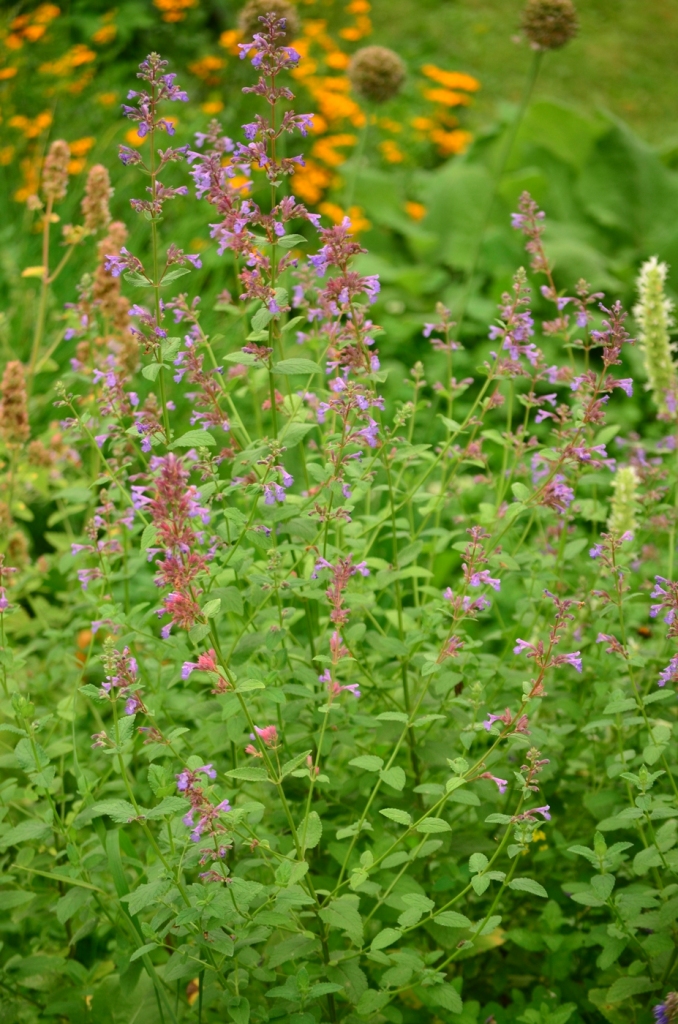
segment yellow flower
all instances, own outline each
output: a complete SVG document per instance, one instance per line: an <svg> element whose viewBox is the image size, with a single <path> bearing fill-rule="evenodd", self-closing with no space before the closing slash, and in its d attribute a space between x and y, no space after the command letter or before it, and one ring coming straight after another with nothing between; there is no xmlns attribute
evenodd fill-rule
<svg viewBox="0 0 678 1024"><path fill-rule="evenodd" d="M20 164L24 182L23 186L14 193L14 199L18 202L26 202L29 196L37 194L39 186L39 170L35 163L29 158L24 158Z"/></svg>
<svg viewBox="0 0 678 1024"><path fill-rule="evenodd" d="M465 152L472 140L472 135L470 132L460 129L449 131L442 129L436 129L430 133L431 140L436 143L441 154L447 156L454 154L459 154Z"/></svg>
<svg viewBox="0 0 678 1024"><path fill-rule="evenodd" d="M232 178L229 181L232 187L239 190L243 193L248 192L252 186L251 180L246 175L236 175Z"/></svg>
<svg viewBox="0 0 678 1024"><path fill-rule="evenodd" d="M386 161L390 163L400 163L404 161L404 155L394 140L384 140L378 145Z"/></svg>
<svg viewBox="0 0 678 1024"><path fill-rule="evenodd" d="M215 115L222 111L224 107L222 100L215 100L213 101L208 101L202 104L201 108L204 113L208 115Z"/></svg>
<svg viewBox="0 0 678 1024"><path fill-rule="evenodd" d="M468 105L470 101L469 97L462 93L444 88L436 88L434 89L428 89L424 91L424 97L434 102L446 106Z"/></svg>
<svg viewBox="0 0 678 1024"><path fill-rule="evenodd" d="M105 92L96 94L96 99L98 103L105 107L113 105L117 99L117 94L114 92Z"/></svg>
<svg viewBox="0 0 678 1024"><path fill-rule="evenodd" d="M348 13L357 14L365 14L371 10L371 4L366 0L352 0L345 8Z"/></svg>
<svg viewBox="0 0 678 1024"><path fill-rule="evenodd" d="M460 89L471 92L474 92L481 88L480 82L472 76L462 72L450 71L443 70L432 64L426 64L421 69L423 74L449 89Z"/></svg>
<svg viewBox="0 0 678 1024"><path fill-rule="evenodd" d="M16 76L17 72L17 67L8 67L0 70L0 80L8 80Z"/></svg>
<svg viewBox="0 0 678 1024"><path fill-rule="evenodd" d="M413 201L409 201L405 203L405 210L409 217L416 221L421 221L426 216L427 210L426 206L421 203Z"/></svg>
<svg viewBox="0 0 678 1024"><path fill-rule="evenodd" d="M339 31L339 35L343 38L349 41L357 41L371 33L372 29L372 24L370 19L366 16L357 16L355 26L349 26Z"/></svg>
<svg viewBox="0 0 678 1024"><path fill-rule="evenodd" d="M6 166L11 163L15 151L13 146L9 145L4 147L0 148L0 166Z"/></svg>
<svg viewBox="0 0 678 1024"><path fill-rule="evenodd" d="M23 40L18 34L12 33L6 37L5 41L5 45L8 49L17 50L23 47Z"/></svg>
<svg viewBox="0 0 678 1024"><path fill-rule="evenodd" d="M85 169L86 163L85 159L73 159L68 162L67 168L70 175L76 175L80 173Z"/></svg>
<svg viewBox="0 0 678 1024"><path fill-rule="evenodd" d="M89 137L84 137L69 143L69 148L70 152L73 157L81 157L86 155L94 145L96 140L94 137L88 136Z"/></svg>
<svg viewBox="0 0 678 1024"><path fill-rule="evenodd" d="M41 38L45 34L46 26L39 24L33 24L26 27L23 32L23 35L26 40L30 42L35 42Z"/></svg>

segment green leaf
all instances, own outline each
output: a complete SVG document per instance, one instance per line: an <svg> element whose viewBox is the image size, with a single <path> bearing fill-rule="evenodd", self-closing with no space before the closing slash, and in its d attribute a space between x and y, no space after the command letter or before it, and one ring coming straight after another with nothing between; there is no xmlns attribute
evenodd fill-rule
<svg viewBox="0 0 678 1024"><path fill-rule="evenodd" d="M548 894L545 888L537 882L529 878L523 877L519 877L512 880L508 883L509 888L545 898L548 898Z"/></svg>
<svg viewBox="0 0 678 1024"><path fill-rule="evenodd" d="M86 889L74 887L67 891L65 895L58 900L56 906L56 915L58 920L63 924L69 920L85 906L90 901L90 894Z"/></svg>
<svg viewBox="0 0 678 1024"><path fill-rule="evenodd" d="M232 1020L237 1024L249 1024L250 1016L250 1004L246 997L242 996L231 996L227 1006L228 1012Z"/></svg>
<svg viewBox="0 0 678 1024"><path fill-rule="evenodd" d="M144 529L141 536L140 544L141 550L145 550L154 545L157 537L157 528L153 523L149 523Z"/></svg>
<svg viewBox="0 0 678 1024"><path fill-rule="evenodd" d="M314 429L315 424L309 423L301 423L291 422L284 431L280 434L280 440L285 446L285 448L289 450L295 447L310 431Z"/></svg>
<svg viewBox="0 0 678 1024"><path fill-rule="evenodd" d="M259 782L269 781L269 777L266 769L254 767L244 767L230 770L224 774L228 777L244 781Z"/></svg>
<svg viewBox="0 0 678 1024"><path fill-rule="evenodd" d="M221 598L217 598L209 601L201 609L204 616L208 619L215 617L221 609Z"/></svg>
<svg viewBox="0 0 678 1024"><path fill-rule="evenodd" d="M252 330L256 332L264 330L273 319L273 315L266 306L262 306L255 314L252 319L251 324Z"/></svg>
<svg viewBox="0 0 678 1024"><path fill-rule="evenodd" d="M406 776L404 770L398 766L394 766L380 772L380 776L383 782L392 788L400 792L404 788L406 781Z"/></svg>
<svg viewBox="0 0 678 1024"><path fill-rule="evenodd" d="M356 1011L360 1016L369 1017L381 1010L390 1001L390 994L386 991L378 991L374 989L367 989L360 997L356 1006Z"/></svg>
<svg viewBox="0 0 678 1024"><path fill-rule="evenodd" d="M196 429L198 430L190 430L179 438L175 440L169 445L170 449L174 449L180 447L216 447L216 441L212 434L205 430Z"/></svg>
<svg viewBox="0 0 678 1024"><path fill-rule="evenodd" d="M311 360L303 358L291 358L280 361L273 366L273 372L285 375L311 375L317 373L322 373L322 367L315 362Z"/></svg>
<svg viewBox="0 0 678 1024"><path fill-rule="evenodd" d="M401 712L383 712L377 716L377 721L391 721L406 724L409 720L407 715Z"/></svg>
<svg viewBox="0 0 678 1024"><path fill-rule="evenodd" d="M311 811L308 817L305 841L304 844L305 849L314 849L318 844L322 836L323 829L322 822L317 812Z"/></svg>
<svg viewBox="0 0 678 1024"><path fill-rule="evenodd" d="M152 381L156 380L163 366L163 364L159 362L152 362L142 367L141 373L144 378Z"/></svg>
<svg viewBox="0 0 678 1024"><path fill-rule="evenodd" d="M158 944L154 942L150 942L142 946L136 950L130 957L130 963L136 960L155 949L158 948Z"/></svg>
<svg viewBox="0 0 678 1024"><path fill-rule="evenodd" d="M0 892L0 911L8 911L28 903L36 897L36 893L19 890L6 890Z"/></svg>
<svg viewBox="0 0 678 1024"><path fill-rule="evenodd" d="M27 820L12 828L2 836L0 838L0 848L4 849L10 846L17 845L25 841L44 839L51 833L51 827L44 822Z"/></svg>
<svg viewBox="0 0 678 1024"><path fill-rule="evenodd" d="M431 817L425 819L418 824L416 828L416 831L423 834L429 834L446 832L451 830L451 827L448 822L443 819L435 817Z"/></svg>
<svg viewBox="0 0 678 1024"><path fill-rule="evenodd" d="M472 925L471 921L464 915L453 911L445 911L435 916L435 923L444 927L459 928L470 928Z"/></svg>
<svg viewBox="0 0 678 1024"><path fill-rule="evenodd" d="M284 763L281 769L281 777L283 778L290 774L293 770L303 763L312 752L311 750L307 750Z"/></svg>
<svg viewBox="0 0 678 1024"><path fill-rule="evenodd" d="M134 916L148 906L158 901L169 889L171 884L169 880L165 879L162 879L139 885L134 891L121 897L121 901L127 903L130 915Z"/></svg>
<svg viewBox="0 0 678 1024"><path fill-rule="evenodd" d="M617 699L610 702L606 707L602 713L606 715L610 714L623 713L637 708L637 702L635 698L627 698L625 699Z"/></svg>
<svg viewBox="0 0 678 1024"><path fill-rule="evenodd" d="M302 235L293 233L284 235L276 239L276 245L285 249L290 249L298 245L307 244L308 240Z"/></svg>
<svg viewBox="0 0 678 1024"><path fill-rule="evenodd" d="M635 995L651 991L658 987L658 983L652 981L646 976L638 976L636 977L623 977L616 980L607 991L606 998L609 1003L619 1003Z"/></svg>
<svg viewBox="0 0 678 1024"><path fill-rule="evenodd" d="M384 763L383 759L374 755L362 755L353 759L349 763L350 765L369 772L379 772Z"/></svg>
<svg viewBox="0 0 678 1024"><path fill-rule="evenodd" d="M185 798L176 796L167 796L162 799L160 803L146 812L146 817L152 820L181 813L185 813L188 809L188 802Z"/></svg>
<svg viewBox="0 0 678 1024"><path fill-rule="evenodd" d="M469 859L469 868L472 873L478 873L484 870L488 864L488 858L482 853L475 852Z"/></svg>
<svg viewBox="0 0 678 1024"><path fill-rule="evenodd" d="M390 820L409 827L412 821L411 815L406 811L396 808L383 808L379 813Z"/></svg>
<svg viewBox="0 0 678 1024"><path fill-rule="evenodd" d="M376 937L373 939L370 946L371 950L379 950L387 947L398 941L402 938L402 931L392 928L386 928L381 930Z"/></svg>
<svg viewBox="0 0 678 1024"><path fill-rule="evenodd" d="M445 984L435 986L431 991L431 997L435 1004L442 1007L450 1012L454 1014L461 1014L463 1007L462 999L456 989L452 984L443 983Z"/></svg>
<svg viewBox="0 0 678 1024"><path fill-rule="evenodd" d="M527 502L530 498L532 493L529 488L520 482L512 483L511 491L519 502Z"/></svg>
<svg viewBox="0 0 678 1024"><path fill-rule="evenodd" d="M167 271L162 278L162 284L170 282L188 274L192 271L193 268L188 266L179 266Z"/></svg>

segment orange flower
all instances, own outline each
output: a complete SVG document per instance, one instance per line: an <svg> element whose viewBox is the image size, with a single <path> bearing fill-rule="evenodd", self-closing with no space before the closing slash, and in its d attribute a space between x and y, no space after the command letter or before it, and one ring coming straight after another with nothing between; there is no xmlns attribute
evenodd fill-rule
<svg viewBox="0 0 678 1024"><path fill-rule="evenodd" d="M53 4L46 3L39 6L33 13L33 22L39 24L47 24L59 16L60 16L61 12L59 7Z"/></svg>
<svg viewBox="0 0 678 1024"><path fill-rule="evenodd" d="M468 105L470 101L469 97L462 93L442 88L436 88L434 89L428 89L424 91L425 98L442 105L449 106Z"/></svg>
<svg viewBox="0 0 678 1024"><path fill-rule="evenodd" d="M338 50L327 55L326 62L329 67L336 70L345 70L348 66L350 62L350 56Z"/></svg>
<svg viewBox="0 0 678 1024"><path fill-rule="evenodd" d="M15 115L8 122L11 127L15 127L23 132L25 138L31 139L36 137L52 124L52 115L48 110L37 115L35 119L31 120L23 115Z"/></svg>
<svg viewBox="0 0 678 1024"><path fill-rule="evenodd" d="M318 206L319 211L324 214L336 224L343 222L344 217L348 216L351 223L349 230L351 234L357 234L371 227L371 223L365 218L364 213L361 207L353 205L346 211L338 204L331 202L323 202Z"/></svg>
<svg viewBox="0 0 678 1024"><path fill-rule="evenodd" d="M432 64L426 64L421 69L423 74L449 89L460 89L471 92L474 92L481 88L479 81L470 75L460 72L443 70Z"/></svg>
<svg viewBox="0 0 678 1024"><path fill-rule="evenodd" d="M46 29L45 25L36 24L32 25L28 25L23 31L23 35L26 40L30 42L35 42L45 34Z"/></svg>
<svg viewBox="0 0 678 1024"><path fill-rule="evenodd" d="M85 169L86 163L85 159L73 159L68 162L67 168L70 175L76 175L80 173Z"/></svg>
<svg viewBox="0 0 678 1024"><path fill-rule="evenodd" d="M96 53L83 44L76 44L60 58L52 62L48 62L40 66L39 70L41 73L52 74L58 76L65 76L71 73L76 68L96 60Z"/></svg>
<svg viewBox="0 0 678 1024"><path fill-rule="evenodd" d="M457 129L450 131L445 131L442 129L436 129L430 133L431 140L436 143L441 154L447 156L462 153L467 149L473 137L471 133L461 129Z"/></svg>
<svg viewBox="0 0 678 1024"><path fill-rule="evenodd" d="M201 105L201 110L208 115L215 115L222 111L224 107L222 100L215 100L213 101L207 101Z"/></svg>
<svg viewBox="0 0 678 1024"><path fill-rule="evenodd" d="M356 145L357 139L356 135L344 133L345 134L330 135L320 139L313 144L312 151L313 156L320 160L328 166L333 167L339 166L345 161L345 157L341 154L336 152L335 147L348 146Z"/></svg>
<svg viewBox="0 0 678 1024"><path fill-rule="evenodd" d="M95 32L92 37L92 41L100 45L105 45L113 41L117 34L117 27L113 24L106 24Z"/></svg>
<svg viewBox="0 0 678 1024"><path fill-rule="evenodd" d="M117 98L117 94L114 92L103 92L96 95L97 102L106 107L112 105L116 102Z"/></svg>
<svg viewBox="0 0 678 1024"><path fill-rule="evenodd" d="M327 169L309 157L304 166L297 169L292 180L292 187L295 194L299 195L304 202L314 205L321 199L324 192L332 182L333 174Z"/></svg>
<svg viewBox="0 0 678 1024"><path fill-rule="evenodd" d="M355 26L350 26L340 30L339 35L343 38L349 41L357 41L371 33L372 29L372 24L370 19L366 16L357 16Z"/></svg>
<svg viewBox="0 0 678 1024"><path fill-rule="evenodd" d="M10 145L0 148L0 166L6 166L11 163L15 151L13 146Z"/></svg>
<svg viewBox="0 0 678 1024"><path fill-rule="evenodd" d="M14 199L18 202L26 202L29 196L37 194L39 186L39 169L32 160L28 158L24 158L21 162L21 169L24 182L23 186L14 193Z"/></svg>
<svg viewBox="0 0 678 1024"><path fill-rule="evenodd" d="M345 8L348 13L355 14L365 14L371 10L371 4L366 0L352 0Z"/></svg>
<svg viewBox="0 0 678 1024"><path fill-rule="evenodd" d="M8 80L16 76L17 72L17 67L8 67L0 70L0 80Z"/></svg>
<svg viewBox="0 0 678 1024"><path fill-rule="evenodd" d="M170 23L180 21L185 19L187 10L198 6L198 0L153 0L155 7L162 12L162 20Z"/></svg>
<svg viewBox="0 0 678 1024"><path fill-rule="evenodd" d="M384 117L379 119L379 123L382 128L395 134L402 132L402 126L400 123L388 118Z"/></svg>
<svg viewBox="0 0 678 1024"><path fill-rule="evenodd" d="M226 49L233 55L239 55L238 42L242 39L242 34L239 30L234 29L223 32L219 38L219 45Z"/></svg>
<svg viewBox="0 0 678 1024"><path fill-rule="evenodd" d="M418 131L427 132L435 128L435 123L431 118L418 116L411 119L411 125Z"/></svg>
<svg viewBox="0 0 678 1024"><path fill-rule="evenodd" d="M23 45L23 41L20 35L13 33L6 37L5 41L5 45L8 49L15 50L21 49Z"/></svg>
<svg viewBox="0 0 678 1024"><path fill-rule="evenodd" d="M421 203L413 201L407 201L405 204L405 210L409 217L416 221L421 221L426 216L427 210L426 206Z"/></svg>
<svg viewBox="0 0 678 1024"><path fill-rule="evenodd" d="M130 146L141 147L145 142L147 137L140 137L135 128L130 128L125 134L125 140Z"/></svg>
<svg viewBox="0 0 678 1024"><path fill-rule="evenodd" d="M225 67L225 62L223 58L212 55L207 55L191 63L188 66L189 71L197 77L210 84L217 84L219 80L219 76L214 73Z"/></svg>
<svg viewBox="0 0 678 1024"><path fill-rule="evenodd" d="M390 163L400 163L404 161L404 155L394 140L384 140L378 145L386 161Z"/></svg>
<svg viewBox="0 0 678 1024"><path fill-rule="evenodd" d="M73 157L81 157L86 155L94 145L96 140L94 137L88 136L90 137L84 137L69 143L69 148L70 152Z"/></svg>

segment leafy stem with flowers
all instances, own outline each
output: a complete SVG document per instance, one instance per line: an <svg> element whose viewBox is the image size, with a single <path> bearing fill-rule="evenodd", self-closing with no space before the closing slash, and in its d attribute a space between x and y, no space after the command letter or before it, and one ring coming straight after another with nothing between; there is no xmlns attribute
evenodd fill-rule
<svg viewBox="0 0 678 1024"><path fill-rule="evenodd" d="M630 338L623 308L581 282L565 294L543 244L544 214L527 193L513 218L531 261L505 290L474 376L460 378L471 358L454 338L450 311L438 303L406 387L377 351L379 283L347 221L327 228L293 196L300 157L282 156L281 136L310 130L310 115L296 115L283 77L300 62L279 19L269 11L243 50L260 78L247 92L261 107L237 144L214 122L189 145L159 151L153 138L175 128L159 105L186 98L158 54L149 56L124 112L151 141L149 163L124 146L120 158L148 175L147 197L131 204L151 225L148 266L125 246L125 226L113 221L97 255L96 289L86 279L68 313L78 353L56 388L63 448L40 469L62 504L50 527L52 603L44 601L34 574L1 555L0 643L12 776L1 788L0 855L13 872L0 898L11 911L31 905L15 878L25 871L55 914L46 946L70 999L107 995L113 1019L296 1024L478 1020L593 1020L591 1005L613 1024L634 1024L663 990L660 1017L673 1014L677 849L675 704L678 585L665 568L673 494L671 442L620 430L634 387L625 367ZM165 184L165 170L185 159L215 247L236 270L239 296L220 296L214 311L188 291L172 294L173 283L201 263L169 241L163 263L159 234L165 202L189 190ZM10 504L29 496L30 411L21 366L14 362L3 377L0 436L12 475ZM113 959L108 982L81 969L85 939ZM508 995L529 964L542 1010ZM9 956L0 966L14 1000L22 983ZM33 917L16 917L18 943L34 942ZM531 275L547 282L536 292L554 314L540 323ZM57 997L47 981L35 990L40 1011ZM551 953L563 948L573 966L567 978ZM127 301L120 288L151 296L150 306ZM116 330L99 337L97 324L116 319ZM624 831L625 841L606 844L606 832Z"/></svg>

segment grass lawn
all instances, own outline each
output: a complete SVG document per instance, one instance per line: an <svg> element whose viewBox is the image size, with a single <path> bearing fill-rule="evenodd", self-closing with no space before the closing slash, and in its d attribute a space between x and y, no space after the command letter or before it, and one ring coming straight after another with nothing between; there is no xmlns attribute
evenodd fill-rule
<svg viewBox="0 0 678 1024"><path fill-rule="evenodd" d="M678 76L675 71L678 48L678 2L674 0L581 0L577 3L581 27L579 37L565 49L547 56L537 88L538 94L589 106L606 108L630 123L644 138L661 147L678 144ZM492 116L498 102L519 99L529 58L526 45L520 38L521 0L373 0L375 39L398 50L415 67L429 60L477 75L483 84L472 118L479 126Z"/></svg>

